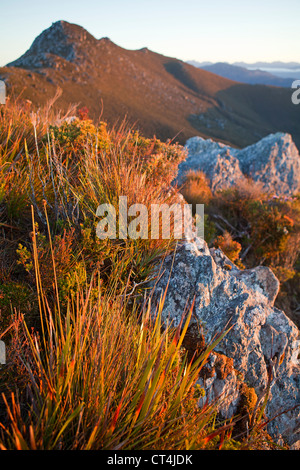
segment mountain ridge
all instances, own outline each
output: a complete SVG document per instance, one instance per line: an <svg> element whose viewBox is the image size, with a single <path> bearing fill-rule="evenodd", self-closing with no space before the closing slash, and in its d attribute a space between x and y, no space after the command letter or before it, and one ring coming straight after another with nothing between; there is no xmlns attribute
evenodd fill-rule
<svg viewBox="0 0 300 470"><path fill-rule="evenodd" d="M30 48L19 58L7 64L8 67L12 67L31 68L35 66L32 60L35 56L43 55L46 59L50 55L54 55L71 62L79 64L84 59L88 61L90 57L86 55L86 47L88 46L91 56L95 49L105 43L110 43L117 47L109 38L102 38L98 40L82 27L78 25L69 23L63 20L61 20L54 23L47 29L42 32L33 42ZM51 61L48 66L52 66ZM45 62L44 66L48 64Z"/></svg>
<svg viewBox="0 0 300 470"><path fill-rule="evenodd" d="M18 59L0 68L0 78L6 82L8 94L20 95L31 102L34 107L42 106L55 95L58 88L63 92L55 104L64 110L74 103L81 107L87 106L92 119L102 118L113 125L125 117L130 125L135 125L146 137L155 135L162 140L175 139L181 143L196 135L206 138L214 138L237 147L242 147L250 144L273 132L281 131L291 133L296 144L300 147L300 127L297 109L291 102L289 91L281 88L245 85L197 68L178 59L162 55L145 48L137 50L127 50L117 45L107 38L96 39L90 33L80 26L62 20L53 24L36 38L29 49Z"/></svg>

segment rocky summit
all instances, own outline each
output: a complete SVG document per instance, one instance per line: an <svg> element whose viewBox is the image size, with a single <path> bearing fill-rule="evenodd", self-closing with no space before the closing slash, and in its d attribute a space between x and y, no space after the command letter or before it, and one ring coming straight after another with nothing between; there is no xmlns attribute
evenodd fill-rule
<svg viewBox="0 0 300 470"><path fill-rule="evenodd" d="M263 191L277 195L292 195L300 191L300 158L298 150L290 134L278 132L267 136L256 143L241 149L237 149L212 140L199 137L190 138L186 144L188 156L179 166L177 182L181 185L184 181L185 175L189 170L202 171L207 175L213 191L234 186L249 178L256 182L261 184Z"/></svg>
<svg viewBox="0 0 300 470"><path fill-rule="evenodd" d="M166 292L162 313L162 319L165 325L179 326L183 314L194 303L192 317L185 337L184 344L191 357L202 352L223 331L229 330L210 355L198 381L205 394L200 400L202 404L220 399L219 413L222 418L229 418L245 411L245 389L252 392L254 409L261 407L269 391L267 406L265 412L269 420L268 431L275 441L286 442L294 448L300 448L300 392L299 331L293 322L280 310L274 307L274 302L279 290L279 282L271 270L267 267L260 266L254 269L240 270L218 249L209 249L204 240L198 238L184 241L175 252L164 260L159 279L153 292L153 306L157 305ZM245 417L244 428L241 432L247 432L247 417ZM157 310L153 310L154 318Z"/></svg>
<svg viewBox="0 0 300 470"><path fill-rule="evenodd" d="M30 48L18 59L8 64L8 66L15 67L19 67L27 69L32 69L46 67L55 67L56 63L58 65L58 58L71 62L75 62L80 63L86 56L85 52L88 48L91 53L93 48L97 47L98 41L82 27L63 21L57 21L51 25L51 27L43 31L33 42Z"/></svg>

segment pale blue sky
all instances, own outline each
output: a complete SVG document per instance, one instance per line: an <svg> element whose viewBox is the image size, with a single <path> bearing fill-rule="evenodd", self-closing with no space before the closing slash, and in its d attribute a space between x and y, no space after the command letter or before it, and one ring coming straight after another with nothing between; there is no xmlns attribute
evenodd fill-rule
<svg viewBox="0 0 300 470"><path fill-rule="evenodd" d="M0 67L17 58L29 48L35 37L57 20L63 20L81 25L97 38L108 37L118 45L127 49L138 49L145 47L165 55L185 60L212 61L226 61L231 63L235 61L255 62L260 60L269 62L275 60L300 62L300 0L141 0L54 0L47 2L40 0L0 0Z"/></svg>

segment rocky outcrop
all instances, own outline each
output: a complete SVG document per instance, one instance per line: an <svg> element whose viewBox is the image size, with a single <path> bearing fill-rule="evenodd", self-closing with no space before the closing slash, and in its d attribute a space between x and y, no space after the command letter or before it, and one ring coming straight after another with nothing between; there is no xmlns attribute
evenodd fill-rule
<svg viewBox="0 0 300 470"><path fill-rule="evenodd" d="M18 59L8 64L8 66L21 67L27 69L31 69L47 67L55 67L59 57L60 58L70 62L80 61L86 54L86 49L89 48L91 49L97 46L98 41L82 27L63 21L56 21L52 26L41 33L33 42L30 48Z"/></svg>
<svg viewBox="0 0 300 470"><path fill-rule="evenodd" d="M261 184L263 190L278 195L291 195L300 191L300 156L290 134L276 133L268 136L256 143L241 150L233 148L217 142L199 137L193 137L187 141L186 146L188 153L187 159L180 164L177 181L180 186L184 182L185 173L190 170L201 170L206 174L210 181L213 191L230 187L238 184L249 178Z"/></svg>
<svg viewBox="0 0 300 470"><path fill-rule="evenodd" d="M176 252L165 259L160 276L153 293L153 305L157 304L162 294L167 291L162 313L164 324L179 325L183 313L194 300L194 310L186 336L185 345L191 355L202 350L218 334L231 327L223 339L216 347L210 357L202 375L199 379L199 384L205 391L204 400L214 400L221 397L219 411L221 416L225 418L231 417L241 410L244 387L252 388L257 404L264 399L268 387L271 387L266 412L267 417L271 419L267 429L275 440L283 439L291 445L300 444L300 394L299 331L292 321L281 311L273 306L280 284L270 268L261 266L254 269L240 270L218 249L209 249L207 245L201 238L183 241Z"/></svg>

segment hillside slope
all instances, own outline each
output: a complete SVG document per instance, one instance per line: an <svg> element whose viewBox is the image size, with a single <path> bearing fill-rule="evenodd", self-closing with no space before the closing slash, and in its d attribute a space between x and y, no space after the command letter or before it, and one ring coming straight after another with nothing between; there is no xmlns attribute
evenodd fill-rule
<svg viewBox="0 0 300 470"><path fill-rule="evenodd" d="M15 61L0 69L0 78L6 82L8 92L32 101L34 107L44 104L55 95L58 87L63 92L56 105L65 109L70 103L88 107L91 117L104 119L113 124L126 116L129 122L136 125L147 137L155 135L161 139L175 138L183 144L187 138L195 135L214 138L237 147L241 147L255 142L267 134L278 131L291 133L296 145L300 146L300 132L299 111L292 103L290 90L272 87L247 85L238 83L197 68L182 61L155 53L145 48L135 51L123 49L106 38L96 39L82 27L59 20L38 36L25 54Z"/></svg>

